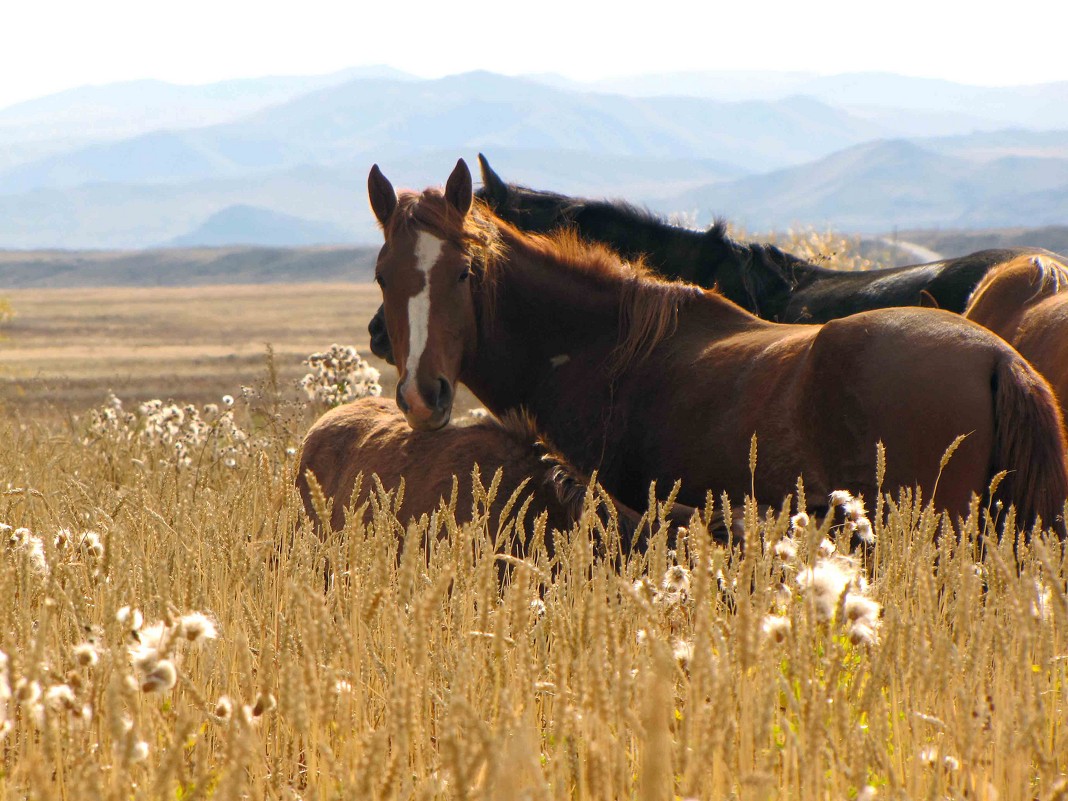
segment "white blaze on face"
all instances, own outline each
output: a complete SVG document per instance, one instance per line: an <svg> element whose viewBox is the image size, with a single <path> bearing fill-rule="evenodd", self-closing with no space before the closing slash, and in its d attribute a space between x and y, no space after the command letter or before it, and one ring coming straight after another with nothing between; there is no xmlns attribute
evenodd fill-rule
<svg viewBox="0 0 1068 801"><path fill-rule="evenodd" d="M440 255L444 242L426 232L418 232L415 249L415 267L424 276L424 284L421 290L408 301L409 351L406 363L406 377L401 390L405 389L416 373L427 342L430 310L430 272Z"/></svg>

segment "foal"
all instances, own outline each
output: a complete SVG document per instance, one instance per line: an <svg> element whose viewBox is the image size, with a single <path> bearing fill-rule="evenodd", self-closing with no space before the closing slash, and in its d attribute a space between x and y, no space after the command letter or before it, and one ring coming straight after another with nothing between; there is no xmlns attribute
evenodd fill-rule
<svg viewBox="0 0 1068 801"><path fill-rule="evenodd" d="M403 520L431 514L450 501L455 476L458 489L456 511L457 523L472 520L473 469L476 464L487 487L499 468L503 474L489 514L496 520L513 493L523 491L513 510L517 513L529 495L530 501L526 523L543 513L547 514L546 545L551 557L553 551L552 530L569 530L580 518L590 480L576 471L537 434L529 417L513 412L500 421L487 419L465 427L450 427L433 433L411 430L394 402L370 396L333 409L322 415L305 436L296 482L308 516L319 523L308 475L313 474L326 499L334 502L329 525L334 530L343 529L347 510L367 500L376 487L371 477L376 474L386 490L396 489L404 479L405 489L400 515ZM629 550L641 516L631 508L614 501L624 548ZM694 509L679 504L670 510L667 519L674 524L687 524ZM364 476L359 498L352 497L359 474ZM530 543L514 543L513 553L520 555Z"/></svg>
<svg viewBox="0 0 1068 801"><path fill-rule="evenodd" d="M1059 400L1063 414L1068 420L1068 267L1055 259L1033 256L1018 258L989 272L976 289L969 301L964 316L992 330L1016 348L1050 383Z"/></svg>

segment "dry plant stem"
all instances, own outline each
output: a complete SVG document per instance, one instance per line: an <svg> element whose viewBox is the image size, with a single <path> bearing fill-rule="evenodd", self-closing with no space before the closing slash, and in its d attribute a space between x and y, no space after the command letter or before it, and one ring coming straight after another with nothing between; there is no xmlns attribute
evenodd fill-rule
<svg viewBox="0 0 1068 801"><path fill-rule="evenodd" d="M531 554L500 559L494 551L502 538L516 534L514 515L457 526L451 511L461 504L488 510L495 477L482 474L475 495L420 521L396 520L397 493L377 492L342 531L317 535L304 518L283 433L261 435L243 417L254 445L235 467L176 468L156 442L100 437L89 446L67 425L0 423L0 522L13 527L0 545L0 677L0 797L81 798L667 798L851 798L870 785L883 797L1014 797L1022 786L1035 798L1049 798L1068 771L1068 613L1064 548L1050 536L997 540L979 503L958 531L910 491L886 487L875 518L876 543L863 564L842 561L848 585L827 602L816 596L815 571L844 558L850 544L814 515L793 532L805 493L764 511L742 498L708 505L678 537L652 513L648 551L603 560L592 543L604 541L615 554L619 532L596 516L593 502L575 530L557 536L552 559L536 526ZM157 656L174 664L175 682L148 693L130 653L161 630ZM749 548L731 553L715 545L703 522L733 510L743 510ZM195 611L211 615L218 637L197 643ZM870 602L876 610L870 639L851 628ZM101 550L70 546L86 530L98 531ZM27 535L13 535L22 526L41 542L43 571ZM78 649L91 640L96 661ZM61 528L76 538L56 545Z"/></svg>

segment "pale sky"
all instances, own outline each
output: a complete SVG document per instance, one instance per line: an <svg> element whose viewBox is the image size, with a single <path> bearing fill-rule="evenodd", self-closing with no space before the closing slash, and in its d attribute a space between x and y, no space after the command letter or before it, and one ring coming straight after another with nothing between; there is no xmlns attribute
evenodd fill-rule
<svg viewBox="0 0 1068 801"><path fill-rule="evenodd" d="M762 69L830 73L876 70L980 84L1001 85L1068 80L1068 64L1057 37L1068 25L1068 3L1061 0L1016 0L1010 3L944 2L937 0L815 0L779 2L734 2L658 0L633 6L560 0L463 3L452 0L305 0L283 3L270 0L189 0L179 3L154 0L4 0L0 16L0 107L74 86L144 78L193 83L272 74L316 74L359 65L386 64L428 78L480 68L502 73L557 72L580 79L683 70Z"/></svg>

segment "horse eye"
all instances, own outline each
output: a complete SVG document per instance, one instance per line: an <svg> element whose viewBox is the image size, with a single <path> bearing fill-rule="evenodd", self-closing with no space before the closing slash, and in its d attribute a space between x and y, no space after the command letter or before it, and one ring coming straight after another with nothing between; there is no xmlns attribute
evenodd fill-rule
<svg viewBox="0 0 1068 801"><path fill-rule="evenodd" d="M459 282L464 282L469 278L470 274L470 268L465 268L461 273L459 277Z"/></svg>
<svg viewBox="0 0 1068 801"><path fill-rule="evenodd" d="M374 277L374 281L382 288L385 288L385 283L384 279L381 275L376 273Z"/></svg>

